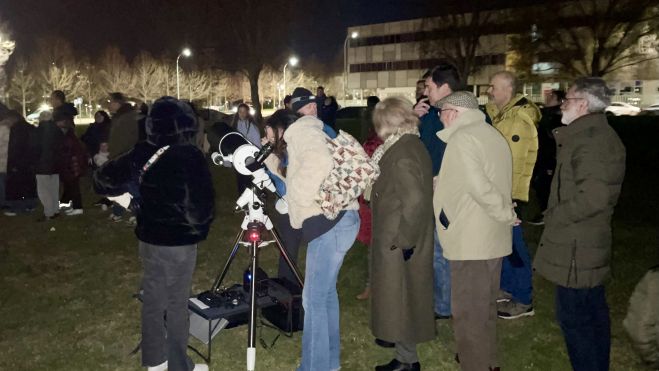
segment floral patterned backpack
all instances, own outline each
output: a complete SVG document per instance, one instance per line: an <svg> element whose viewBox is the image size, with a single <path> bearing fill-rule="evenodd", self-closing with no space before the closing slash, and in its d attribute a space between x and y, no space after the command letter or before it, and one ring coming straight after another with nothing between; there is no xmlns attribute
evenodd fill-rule
<svg viewBox="0 0 659 371"><path fill-rule="evenodd" d="M372 185L380 174L379 166L370 158L361 145L354 137L341 130L335 139L326 138L327 144L333 159L334 166L320 188L318 200L325 216L331 220L335 219L342 210L352 203L356 201L366 188Z"/></svg>

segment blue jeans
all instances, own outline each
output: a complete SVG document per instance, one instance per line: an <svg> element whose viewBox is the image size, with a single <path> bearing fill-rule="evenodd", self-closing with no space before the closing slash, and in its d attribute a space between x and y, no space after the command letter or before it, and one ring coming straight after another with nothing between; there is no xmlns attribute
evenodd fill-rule
<svg viewBox="0 0 659 371"><path fill-rule="evenodd" d="M341 219L331 230L311 241L308 245L306 258L305 279L303 293L303 307L305 311L302 344L302 360L298 371L323 371L336 370L340 368L339 304L336 286L338 275L345 255L354 243L359 229L360 221L357 211L347 211Z"/></svg>
<svg viewBox="0 0 659 371"><path fill-rule="evenodd" d="M610 347L610 322L608 306L606 300L604 287L600 285L596 287L587 289L574 289L558 286L556 290L556 313L557 319L563 333L573 371L609 371Z"/></svg>
<svg viewBox="0 0 659 371"><path fill-rule="evenodd" d="M434 310L436 314L443 316L451 316L451 307L450 303L451 295L451 279L449 263L443 255L443 251L435 228L434 237L434 258L433 262L434 274Z"/></svg>
<svg viewBox="0 0 659 371"><path fill-rule="evenodd" d="M512 295L513 300L521 304L530 305L532 302L532 266L530 257L527 246L524 240L523 231L521 225L513 227L513 240L512 253L503 259L501 279L501 289Z"/></svg>

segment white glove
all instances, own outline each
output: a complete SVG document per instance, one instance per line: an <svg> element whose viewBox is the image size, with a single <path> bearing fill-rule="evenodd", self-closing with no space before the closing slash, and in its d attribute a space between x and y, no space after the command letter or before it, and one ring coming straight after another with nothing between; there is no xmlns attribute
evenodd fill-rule
<svg viewBox="0 0 659 371"><path fill-rule="evenodd" d="M128 208L133 197L130 193L127 192L123 194L118 196L108 197L107 198L111 201L115 202L124 208Z"/></svg>
<svg viewBox="0 0 659 371"><path fill-rule="evenodd" d="M275 205L275 207L276 211L282 215L288 214L288 205L286 201L282 198L278 199Z"/></svg>

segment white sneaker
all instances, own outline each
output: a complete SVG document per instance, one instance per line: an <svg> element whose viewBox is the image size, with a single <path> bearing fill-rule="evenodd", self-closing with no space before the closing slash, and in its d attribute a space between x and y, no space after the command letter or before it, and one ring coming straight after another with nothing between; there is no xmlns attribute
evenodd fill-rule
<svg viewBox="0 0 659 371"><path fill-rule="evenodd" d="M204 364L195 364L194 367L193 371L209 371L209 369L208 365Z"/></svg>
<svg viewBox="0 0 659 371"><path fill-rule="evenodd" d="M159 365L150 367L147 368L148 371L166 371L168 367L168 361L165 361L165 362Z"/></svg>
<svg viewBox="0 0 659 371"><path fill-rule="evenodd" d="M83 213L83 209L70 209L64 212L68 216L82 215Z"/></svg>

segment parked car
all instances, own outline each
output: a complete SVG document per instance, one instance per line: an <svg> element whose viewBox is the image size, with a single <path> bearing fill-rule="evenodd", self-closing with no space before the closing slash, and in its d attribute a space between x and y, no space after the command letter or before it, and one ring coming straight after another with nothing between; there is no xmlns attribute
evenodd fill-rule
<svg viewBox="0 0 659 371"><path fill-rule="evenodd" d="M336 119L361 119L362 115L366 108L365 106L352 106L350 107L345 107L338 110L336 114Z"/></svg>
<svg viewBox="0 0 659 371"><path fill-rule="evenodd" d="M659 104L655 104L651 105L642 110L640 114L642 115L655 116L659 116Z"/></svg>
<svg viewBox="0 0 659 371"><path fill-rule="evenodd" d="M641 112L640 108L630 104L621 102L612 102L610 106L605 109L605 113L610 114L617 116L624 115L636 115Z"/></svg>
<svg viewBox="0 0 659 371"><path fill-rule="evenodd" d="M47 105L43 104L45 105L40 106L37 110L31 113L26 116L26 121L27 121L32 124L37 124L39 120L39 117L43 111L51 111L51 108Z"/></svg>

